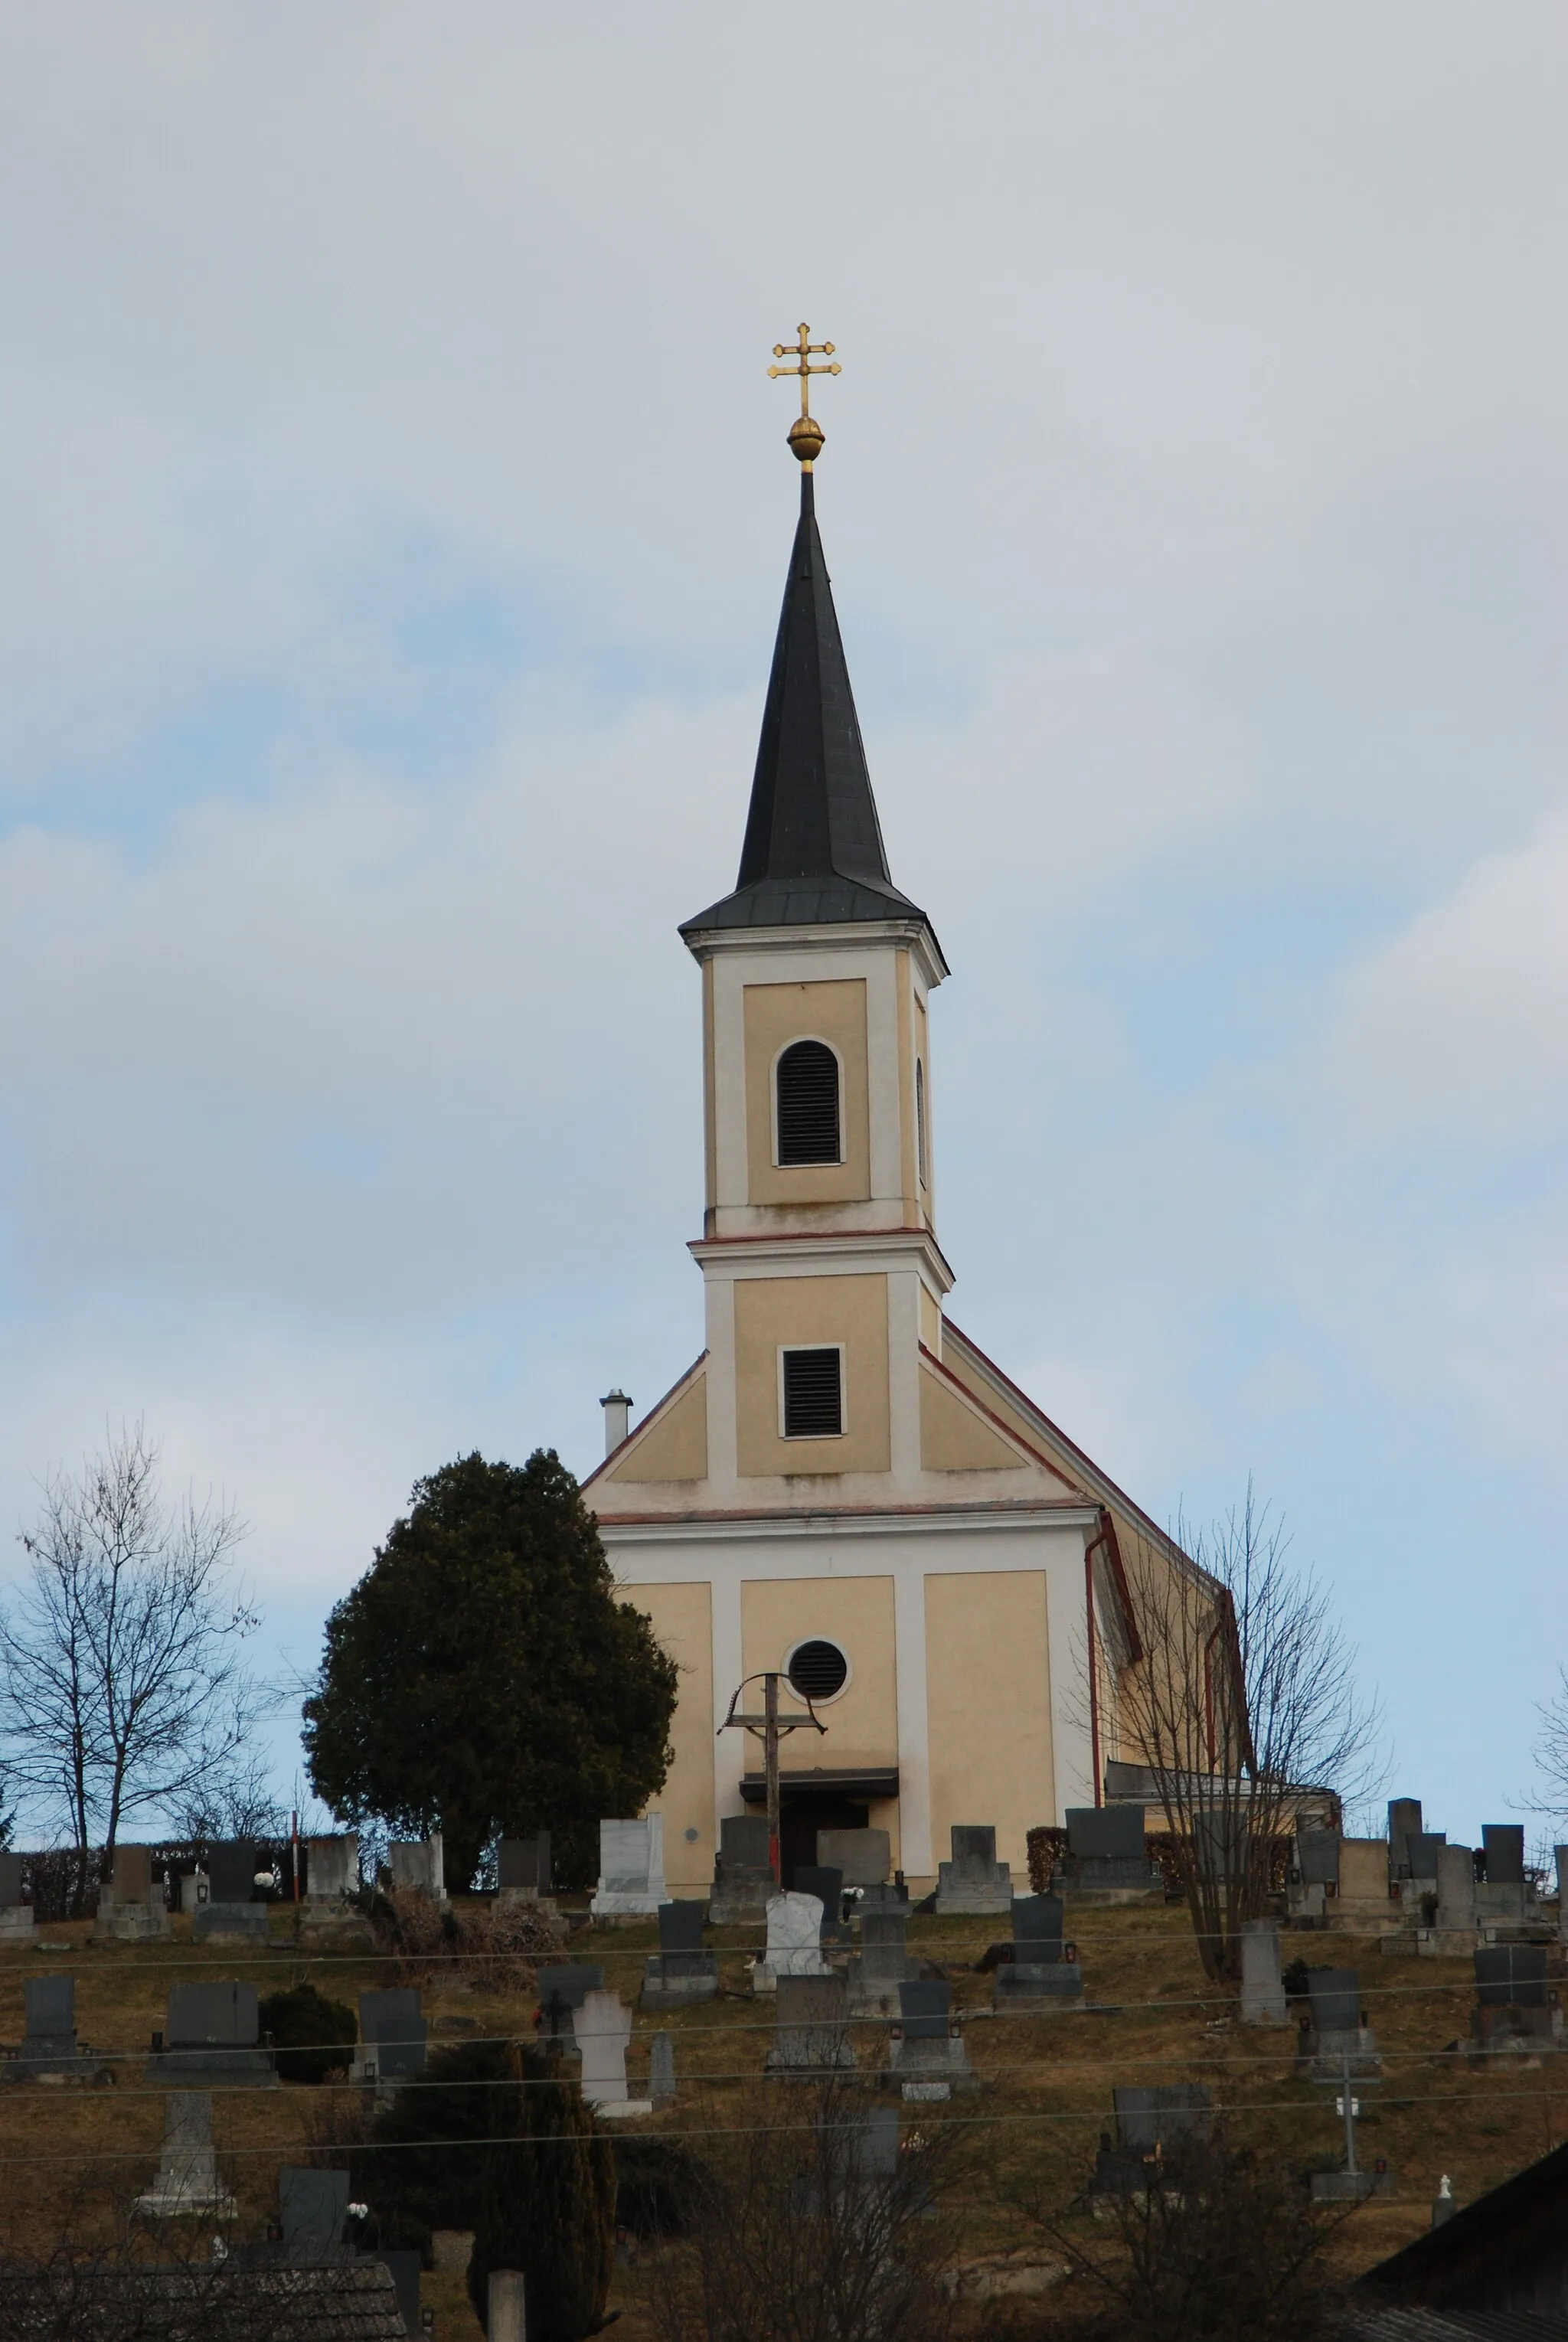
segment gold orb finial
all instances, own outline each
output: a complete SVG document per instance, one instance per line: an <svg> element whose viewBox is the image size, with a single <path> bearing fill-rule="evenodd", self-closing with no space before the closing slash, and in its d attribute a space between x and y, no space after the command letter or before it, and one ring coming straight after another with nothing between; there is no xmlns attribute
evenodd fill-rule
<svg viewBox="0 0 1568 2342"><path fill-rule="evenodd" d="M832 360L835 345L827 340L819 345L810 343L808 325L801 323L794 345L775 345L773 352L776 359L793 354L795 364L769 366L769 377L799 376L801 386L801 415L791 425L787 443L804 471L810 471L824 442L824 433L808 411L808 377L817 375L838 375L842 369L836 362L814 366L809 360L816 355Z"/></svg>

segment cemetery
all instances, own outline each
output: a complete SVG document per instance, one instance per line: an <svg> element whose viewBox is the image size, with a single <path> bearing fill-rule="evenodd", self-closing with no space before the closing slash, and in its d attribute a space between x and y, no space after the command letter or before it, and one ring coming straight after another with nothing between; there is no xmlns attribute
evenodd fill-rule
<svg viewBox="0 0 1568 2342"><path fill-rule="evenodd" d="M424 2085L451 2045L494 2037L545 2046L598 2126L623 2142L719 2129L757 2103L788 2111L814 2084L849 2089L882 2154L918 2127L994 2119L1007 2161L1045 2157L1086 2205L1157 2184L1164 2157L1214 2128L1292 2157L1320 2199L1356 2205L1343 2249L1359 2268L1423 2235L1446 2188L1471 2201L1568 2131L1568 2073L1556 2082L1565 1952L1555 1881L1532 1876L1506 1824L1463 1848L1424 1828L1413 1801L1396 1801L1386 1842L1302 1829L1269 1915L1244 1926L1233 1984L1206 1978L1186 1907L1154 1887L1124 1814L1102 1836L1076 1817L1044 1890L1008 1877L982 1827L965 1827L929 1894L891 1879L876 1832L827 1831L787 1892L766 1880L750 1817L727 1838L712 1898L661 1896L660 1837L644 1825L607 1824L597 1885L563 1890L543 1838L511 1842L494 1899L556 1908L562 1949L491 1977L474 1963L425 1961L414 1982L370 1928L324 1953L320 1907L349 1909L355 1887L343 1840L313 1843L307 1895L244 1900L245 1864L213 1847L201 1901L156 1882L136 1854L117 1865L110 1917L11 1927L0 1946L0 2154L25 2155L45 2122L58 2147L115 2159L136 2222L156 2234L224 2232L233 2251L278 2253L316 2226L340 2235L345 2175L311 2169L312 2127L329 2100L365 2121ZM356 2037L325 2086L292 2087L262 2020L268 1996L308 1980L353 2010ZM457 2239L401 2271L402 2294L434 2309L443 2342L476 2342ZM434 1842L397 1850L403 1886L462 1919L484 1900L452 1893ZM19 2166L16 2216L45 2221L68 2185L66 2166ZM973 2308L1016 2246L987 2218L975 2226ZM612 2295L629 2337L643 2332L630 2256Z"/></svg>

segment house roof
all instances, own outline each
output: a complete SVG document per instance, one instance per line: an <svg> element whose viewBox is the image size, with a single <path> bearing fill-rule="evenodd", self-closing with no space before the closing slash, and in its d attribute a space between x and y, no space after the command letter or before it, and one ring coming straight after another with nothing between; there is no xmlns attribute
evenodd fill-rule
<svg viewBox="0 0 1568 2342"><path fill-rule="evenodd" d="M1363 2274L1355 2294L1370 2308L1419 2306L1443 2308L1445 2314L1495 2310L1513 2299L1533 2296L1543 2281L1568 2289L1568 2147L1567 2144L1544 2156Z"/></svg>
<svg viewBox="0 0 1568 2342"><path fill-rule="evenodd" d="M0 2328L10 2342L58 2342L90 2335L93 2342L408 2342L392 2274L384 2262L364 2260L263 2269L235 2262L172 2267L141 2266L127 2262L0 2271Z"/></svg>
<svg viewBox="0 0 1568 2342"><path fill-rule="evenodd" d="M682 926L683 936L705 929L911 920L929 925L924 914L892 883L814 510L813 474L801 474L801 505L774 648L738 877L734 891Z"/></svg>

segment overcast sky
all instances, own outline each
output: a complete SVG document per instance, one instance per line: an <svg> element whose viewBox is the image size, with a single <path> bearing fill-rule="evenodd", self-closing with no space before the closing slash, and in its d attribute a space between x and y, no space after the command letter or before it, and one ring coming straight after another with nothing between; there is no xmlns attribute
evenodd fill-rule
<svg viewBox="0 0 1568 2342"><path fill-rule="evenodd" d="M804 316L839 345L817 499L895 881L930 910L954 974L934 1005L939 1222L959 1321L1157 1517L1211 1516L1256 1480L1339 1600L1389 1711L1395 1788L1463 1837L1530 1789L1533 1709L1568 1649L1563 1545L1568 815L1563 676L1568 20L1552 5L293 5L44 9L0 5L0 1520L29 1516L35 1475L144 1416L175 1476L226 1487L253 1524L246 1561L295 1665L423 1473L464 1451L594 1461L612 1382L648 1406L701 1347L699 982L674 927L733 883L796 487L768 350Z"/></svg>

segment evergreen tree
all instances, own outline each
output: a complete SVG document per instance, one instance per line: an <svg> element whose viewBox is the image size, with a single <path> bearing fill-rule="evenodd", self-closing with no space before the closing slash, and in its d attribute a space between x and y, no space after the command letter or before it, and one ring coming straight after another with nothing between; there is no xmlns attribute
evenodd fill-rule
<svg viewBox="0 0 1568 2342"><path fill-rule="evenodd" d="M584 1883L596 1874L598 1819L638 1813L664 1780L678 1676L645 1616L618 1600L595 1525L573 1477L553 1452L536 1451L521 1469L471 1455L421 1481L366 1574L330 1614L318 1687L305 1705L305 1742L313 1787L351 1823L376 1816L401 1836L444 1831L449 1882L465 1886L490 1839L549 1827L565 1883Z"/></svg>

